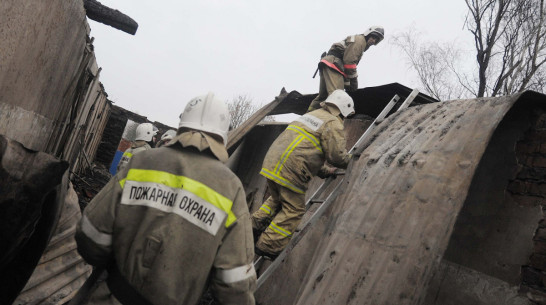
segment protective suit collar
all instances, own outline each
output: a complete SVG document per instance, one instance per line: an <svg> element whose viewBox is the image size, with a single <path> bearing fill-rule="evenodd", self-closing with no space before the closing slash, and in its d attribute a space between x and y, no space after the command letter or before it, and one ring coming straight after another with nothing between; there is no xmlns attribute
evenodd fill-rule
<svg viewBox="0 0 546 305"><path fill-rule="evenodd" d="M131 146L131 148L136 148L144 146L148 143L147 142L143 140L136 140Z"/></svg>
<svg viewBox="0 0 546 305"><path fill-rule="evenodd" d="M172 141L167 144L169 146L173 145L173 144L178 142L184 147L192 146L196 148L200 151L203 151L207 149L210 149L215 157L222 162L226 163L229 157L226 149L223 143L206 133L201 131L193 130L187 130L175 136Z"/></svg>
<svg viewBox="0 0 546 305"><path fill-rule="evenodd" d="M321 107L330 113L334 116L339 117L340 113L341 113L339 109L335 106L330 104L326 104L325 102L321 102L320 105Z"/></svg>

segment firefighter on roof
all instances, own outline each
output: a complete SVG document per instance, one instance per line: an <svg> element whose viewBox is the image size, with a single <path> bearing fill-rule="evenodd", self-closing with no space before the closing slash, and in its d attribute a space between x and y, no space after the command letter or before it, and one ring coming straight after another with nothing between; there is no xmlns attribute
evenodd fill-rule
<svg viewBox="0 0 546 305"><path fill-rule="evenodd" d="M251 224L243 187L239 179L223 163L229 158L225 146L230 119L227 107L222 100L210 93L190 100L180 118L179 129L169 145L139 153L133 157L125 168L115 175L86 208L77 228L76 237L79 252L86 261L95 266L107 266L108 277L91 296L90 304L153 304L158 305L197 304L208 283L215 298L220 304L255 304L253 293L256 283L256 275L252 262L254 255Z"/></svg>
<svg viewBox="0 0 546 305"><path fill-rule="evenodd" d="M322 108L305 114L290 124L273 143L267 153L260 174L267 178L267 182L271 195L252 216L252 222L255 238L259 235L255 250L257 254L272 258L277 257L289 242L305 211L305 194L309 182L313 176L318 175L321 179L333 174L335 169L325 165L325 161L337 167L346 168L351 157L346 150L346 141L344 135L342 118L354 114L354 106L352 98L342 90L336 90L321 104Z"/></svg>
<svg viewBox="0 0 546 305"><path fill-rule="evenodd" d="M362 34L349 36L345 39L332 45L326 56L319 61L320 79L319 94L310 104L308 111L314 110L320 108L320 102L324 101L334 90L341 89L345 89L349 92L358 90L358 81L357 66L360 61L363 54L369 47L377 44L384 39L384 29L380 26L372 26Z"/></svg>

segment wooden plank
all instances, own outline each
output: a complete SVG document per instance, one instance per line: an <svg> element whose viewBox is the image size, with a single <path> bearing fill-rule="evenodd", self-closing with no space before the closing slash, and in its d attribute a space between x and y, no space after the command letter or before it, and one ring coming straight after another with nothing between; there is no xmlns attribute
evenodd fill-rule
<svg viewBox="0 0 546 305"><path fill-rule="evenodd" d="M283 88L280 94L275 99L275 100L266 105L261 108L242 124L235 129L229 132L228 137L228 142L226 146L229 152L233 152L236 147L234 146L239 143L248 132L268 115L288 96L287 92Z"/></svg>

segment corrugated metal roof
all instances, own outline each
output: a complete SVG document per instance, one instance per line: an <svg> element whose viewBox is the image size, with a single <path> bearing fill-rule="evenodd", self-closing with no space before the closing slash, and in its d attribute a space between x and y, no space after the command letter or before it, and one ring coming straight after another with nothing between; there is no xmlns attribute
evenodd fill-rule
<svg viewBox="0 0 546 305"><path fill-rule="evenodd" d="M504 97L461 100L412 107L394 114L379 125L362 156L350 165L339 196L316 224L291 251L286 259L275 272L256 292L258 303L266 305L277 304L422 304L428 284L446 249L458 215L464 203L477 168L499 124L514 119L507 113L522 110L526 113L537 107L546 108L546 99L544 95L529 91L522 94Z"/></svg>

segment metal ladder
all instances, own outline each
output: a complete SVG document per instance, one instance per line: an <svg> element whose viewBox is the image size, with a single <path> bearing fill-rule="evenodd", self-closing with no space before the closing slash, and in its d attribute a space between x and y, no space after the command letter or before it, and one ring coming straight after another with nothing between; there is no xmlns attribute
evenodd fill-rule
<svg viewBox="0 0 546 305"><path fill-rule="evenodd" d="M334 177L328 177L322 184L313 194L306 203L306 209L309 209L312 204L317 203L321 203L321 205L307 221L302 227L298 234L295 234L287 246L272 263L259 277L257 283L257 290L262 285L278 266L284 261L287 256L316 222L337 196L344 178L338 180L339 182L325 200L317 200L331 183L337 179ZM349 151L350 154L353 154L353 160L358 159L360 155L366 147L363 144L372 133L376 126L380 124L394 107L400 99L398 95L395 95L376 118L368 128L361 136ZM407 108L419 93L418 89L414 89L396 111L399 111ZM259 256L254 263L255 268L259 268L264 261L264 257ZM346 172L342 171L336 174L345 176L350 170L352 163L351 161Z"/></svg>

